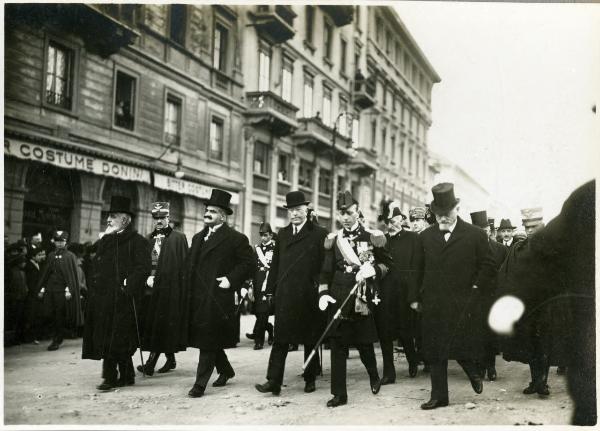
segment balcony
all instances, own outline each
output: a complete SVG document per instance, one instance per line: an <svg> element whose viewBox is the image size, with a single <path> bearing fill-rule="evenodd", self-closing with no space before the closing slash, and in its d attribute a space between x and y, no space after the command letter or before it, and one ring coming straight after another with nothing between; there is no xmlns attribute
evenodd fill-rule
<svg viewBox="0 0 600 431"><path fill-rule="evenodd" d="M365 177L370 175L377 170L379 166L377 160L377 152L373 150L360 147L362 148L357 148L356 154L353 159L349 167L352 170L356 171L361 177Z"/></svg>
<svg viewBox="0 0 600 431"><path fill-rule="evenodd" d="M296 113L299 108L292 104L284 100L273 92L267 91L265 92L246 92L246 102L247 110L245 114L251 124L260 125L266 125L278 136L286 136L294 132L298 127L298 123L296 120Z"/></svg>
<svg viewBox="0 0 600 431"><path fill-rule="evenodd" d="M254 22L257 32L271 43L276 44L282 43L292 38L296 34L293 26L296 15L291 6L281 5L259 5L254 12L250 12L250 17Z"/></svg>
<svg viewBox="0 0 600 431"><path fill-rule="evenodd" d="M358 72L355 77L354 90L354 94L353 98L355 105L362 109L366 109L371 107L375 105L376 101L376 84L375 80L373 76L366 79Z"/></svg>
<svg viewBox="0 0 600 431"><path fill-rule="evenodd" d="M135 39L139 34L122 22L115 19L101 9L99 5L85 4L49 4L13 4L6 7L7 17L6 22L24 22L30 25L41 28L51 26L63 31L78 35L83 39L86 49L104 58L116 53L122 48L134 43Z"/></svg>
<svg viewBox="0 0 600 431"><path fill-rule="evenodd" d="M340 27L349 24L353 21L354 15L354 6L342 6L324 5L320 5L321 9L330 16L336 26Z"/></svg>
<svg viewBox="0 0 600 431"><path fill-rule="evenodd" d="M312 147L318 153L331 151L334 130L324 124L320 118L315 117L309 118L302 118L298 120L300 127L292 137L298 146L303 146ZM335 148L338 161L343 162L348 160L353 156L349 148L351 144L351 138L342 135L336 131L336 143Z"/></svg>

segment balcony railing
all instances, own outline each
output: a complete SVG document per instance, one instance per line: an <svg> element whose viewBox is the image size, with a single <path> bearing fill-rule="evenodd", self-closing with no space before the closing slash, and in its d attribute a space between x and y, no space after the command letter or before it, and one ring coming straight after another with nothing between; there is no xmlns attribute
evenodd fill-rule
<svg viewBox="0 0 600 431"><path fill-rule="evenodd" d="M246 115L251 123L256 124L267 124L270 129L278 136L290 135L298 126L296 119L296 113L299 108L283 99L274 93L269 91L264 92L246 92L246 104L247 108Z"/></svg>
<svg viewBox="0 0 600 431"><path fill-rule="evenodd" d="M320 118L315 117L309 118L302 118L298 120L300 126L292 138L301 146L312 146L318 151L327 151L332 149L333 141L333 136L334 130L324 124ZM351 153L348 149L351 143L351 138L343 135L336 131L336 141L335 145L336 155L346 159L351 157Z"/></svg>
<svg viewBox="0 0 600 431"><path fill-rule="evenodd" d="M354 103L361 109L366 109L371 107L375 105L376 99L376 85L374 77L365 78L361 75L357 73L354 84Z"/></svg>
<svg viewBox="0 0 600 431"><path fill-rule="evenodd" d="M354 6L344 6L324 5L320 5L321 9L331 17L336 26L340 27L349 24L353 21L354 15Z"/></svg>
<svg viewBox="0 0 600 431"><path fill-rule="evenodd" d="M254 20L254 24L258 32L264 37L275 44L281 43L293 38L295 33L294 26L294 19L296 15L291 6L283 5L260 5L256 7L256 12L251 15Z"/></svg>
<svg viewBox="0 0 600 431"><path fill-rule="evenodd" d="M379 166L377 160L377 152L373 150L365 148L358 148L354 157L349 167L353 170L357 171L360 176L368 176L377 170Z"/></svg>

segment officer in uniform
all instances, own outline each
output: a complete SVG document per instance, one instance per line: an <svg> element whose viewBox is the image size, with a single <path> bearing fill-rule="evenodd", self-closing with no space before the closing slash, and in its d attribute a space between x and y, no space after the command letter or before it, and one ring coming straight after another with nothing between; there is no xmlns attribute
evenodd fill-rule
<svg viewBox="0 0 600 431"><path fill-rule="evenodd" d="M270 346L273 342L273 326L268 320L270 314L271 302L267 300L266 285L275 247L274 234L269 223L263 222L259 228L261 243L255 246L257 269L252 280L252 286L249 290L248 295L250 300L254 302L253 311L256 316L256 320L252 334L246 334L247 338L255 340L254 350L259 350L263 348L265 331L268 333L268 342Z"/></svg>
<svg viewBox="0 0 600 431"><path fill-rule="evenodd" d="M336 407L347 403L346 378L346 353L350 345L356 347L370 378L370 387L373 394L377 394L381 386L373 344L378 339L373 310L381 300L378 291L378 284L388 271L392 263L389 252L385 249L385 237L371 234L358 222L359 209L357 200L347 191L338 195L337 204L339 220L344 228L335 234L328 235L325 244L326 253L319 286L319 308L325 310L331 302L340 307L356 284L357 288L341 311L338 321L334 323L330 333L331 363L331 392L334 397L327 402L327 407ZM332 313L338 308L334 305L329 308Z"/></svg>

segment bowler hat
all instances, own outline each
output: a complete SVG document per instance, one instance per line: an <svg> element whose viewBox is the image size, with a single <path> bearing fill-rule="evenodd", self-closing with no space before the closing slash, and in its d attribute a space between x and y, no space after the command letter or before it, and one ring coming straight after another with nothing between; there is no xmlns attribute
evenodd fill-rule
<svg viewBox="0 0 600 431"><path fill-rule="evenodd" d="M262 222L259 228L259 234L268 233L273 234L273 232L271 226L268 222Z"/></svg>
<svg viewBox="0 0 600 431"><path fill-rule="evenodd" d="M479 212L474 212L470 213L471 218L473 226L474 225L483 228L485 228L489 226L488 222L487 213L486 211L477 211Z"/></svg>
<svg viewBox="0 0 600 431"><path fill-rule="evenodd" d="M442 213L447 211L455 207L460 201L460 200L455 197L454 192L454 185L451 183L441 183L432 187L432 193L434 198L431 204L431 211L434 213Z"/></svg>
<svg viewBox="0 0 600 431"><path fill-rule="evenodd" d="M212 189L211 196L209 200L205 201L205 206L215 206L220 208L224 210L226 214L230 215L234 212L230 207L230 202L232 195L225 191L218 189Z"/></svg>
<svg viewBox="0 0 600 431"><path fill-rule="evenodd" d="M308 205L310 202L306 200L304 193L301 191L292 191L286 194L286 205L282 206L287 209L295 207L302 205Z"/></svg>
<svg viewBox="0 0 600 431"><path fill-rule="evenodd" d="M115 195L111 197L110 207L108 213L125 213L133 217L135 215L132 209L132 202L128 197Z"/></svg>
<svg viewBox="0 0 600 431"><path fill-rule="evenodd" d="M168 202L155 202L152 204L152 208L151 213L153 218L159 218L168 217L170 214L170 203Z"/></svg>
<svg viewBox="0 0 600 431"><path fill-rule="evenodd" d="M499 224L498 230L507 229L516 229L516 227L514 226L512 226L510 219L501 219L500 226Z"/></svg>
<svg viewBox="0 0 600 431"><path fill-rule="evenodd" d="M343 192L339 192L338 194L337 201L336 205L338 210L344 210L348 208L354 204L358 203L349 191L345 191Z"/></svg>

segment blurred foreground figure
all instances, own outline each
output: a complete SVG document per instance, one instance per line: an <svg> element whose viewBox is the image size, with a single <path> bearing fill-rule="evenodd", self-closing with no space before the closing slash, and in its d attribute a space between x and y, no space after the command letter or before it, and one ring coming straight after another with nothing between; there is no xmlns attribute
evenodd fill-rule
<svg viewBox="0 0 600 431"><path fill-rule="evenodd" d="M505 293L516 296L525 303L525 312L532 311L552 301L558 301L572 319L568 326L569 334L567 339L569 355L567 364L568 390L574 402L572 425L595 425L597 421L595 363L595 292L594 281L595 263L595 181L591 181L576 190L565 202L560 214L543 228L531 235L525 251L529 256L531 278L542 274L544 280L555 280L551 283L533 282L522 283ZM504 296L497 301L492 308L489 319L490 324L498 333L509 333L514 322L518 320L524 309L504 306L517 300L512 296ZM502 270L509 272L519 269L507 267Z"/></svg>

